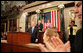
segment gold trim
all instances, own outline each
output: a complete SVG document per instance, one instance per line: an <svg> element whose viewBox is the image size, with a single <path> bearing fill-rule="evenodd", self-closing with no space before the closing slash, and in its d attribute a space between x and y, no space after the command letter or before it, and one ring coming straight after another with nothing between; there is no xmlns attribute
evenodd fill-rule
<svg viewBox="0 0 83 53"><path fill-rule="evenodd" d="M43 10L44 13L49 12L51 12L53 10L58 10L58 7L54 7L56 8L52 8Z"/></svg>

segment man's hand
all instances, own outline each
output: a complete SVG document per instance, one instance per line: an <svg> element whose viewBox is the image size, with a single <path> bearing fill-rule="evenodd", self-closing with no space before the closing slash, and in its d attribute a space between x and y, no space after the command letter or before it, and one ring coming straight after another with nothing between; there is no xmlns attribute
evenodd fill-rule
<svg viewBox="0 0 83 53"><path fill-rule="evenodd" d="M52 40L52 42L45 42L46 47L45 47L41 44L39 44L39 47L42 52L70 52L70 42L68 40L68 42L64 44L58 37L54 37L50 40Z"/></svg>
<svg viewBox="0 0 83 53"><path fill-rule="evenodd" d="M38 42L38 39L36 39L35 42Z"/></svg>

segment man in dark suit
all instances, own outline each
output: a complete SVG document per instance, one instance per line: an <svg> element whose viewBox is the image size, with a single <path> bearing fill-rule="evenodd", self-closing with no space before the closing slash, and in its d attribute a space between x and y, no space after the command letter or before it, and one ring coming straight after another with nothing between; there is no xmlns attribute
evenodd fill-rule
<svg viewBox="0 0 83 53"><path fill-rule="evenodd" d="M82 28L77 31L75 39L72 50L70 51L75 52L82 52Z"/></svg>
<svg viewBox="0 0 83 53"><path fill-rule="evenodd" d="M43 23L42 25L41 20L38 20L38 24L36 25L40 32L41 30L42 32L43 27Z"/></svg>
<svg viewBox="0 0 83 53"><path fill-rule="evenodd" d="M75 39L73 46L74 46L72 52L82 52L82 27L77 31ZM75 6L76 8L75 12L80 20L81 24L82 23L82 1L75 1ZM83 25L81 25L81 26L82 26Z"/></svg>
<svg viewBox="0 0 83 53"><path fill-rule="evenodd" d="M38 42L39 35L39 31L37 27L36 26L35 22L32 22L30 30L31 36L31 43L34 43Z"/></svg>

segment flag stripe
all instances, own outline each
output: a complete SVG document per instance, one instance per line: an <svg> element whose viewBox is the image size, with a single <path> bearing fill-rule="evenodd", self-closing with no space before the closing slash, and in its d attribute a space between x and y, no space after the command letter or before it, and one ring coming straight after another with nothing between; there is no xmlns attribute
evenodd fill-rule
<svg viewBox="0 0 83 53"><path fill-rule="evenodd" d="M56 28L57 26L57 9L56 11Z"/></svg>
<svg viewBox="0 0 83 53"><path fill-rule="evenodd" d="M43 23L43 29L45 32L45 23Z"/></svg>
<svg viewBox="0 0 83 53"><path fill-rule="evenodd" d="M52 10L51 12L51 25L52 23Z"/></svg>
<svg viewBox="0 0 83 53"><path fill-rule="evenodd" d="M58 32L59 30L59 21L58 10L57 11L57 22Z"/></svg>
<svg viewBox="0 0 83 53"><path fill-rule="evenodd" d="M54 11L55 17L55 29L56 27L56 11Z"/></svg>
<svg viewBox="0 0 83 53"><path fill-rule="evenodd" d="M59 11L57 10L53 10L50 12L44 13L45 17L44 18L44 31L45 31L47 24L48 23L46 23L49 18L51 21L52 27L58 28L57 29L57 31L60 31L60 28L59 23L60 25L59 20Z"/></svg>
<svg viewBox="0 0 83 53"><path fill-rule="evenodd" d="M53 15L54 26L55 28L55 15L53 10L54 17Z"/></svg>
<svg viewBox="0 0 83 53"><path fill-rule="evenodd" d="M53 15L53 10L52 13L52 26L54 27Z"/></svg>

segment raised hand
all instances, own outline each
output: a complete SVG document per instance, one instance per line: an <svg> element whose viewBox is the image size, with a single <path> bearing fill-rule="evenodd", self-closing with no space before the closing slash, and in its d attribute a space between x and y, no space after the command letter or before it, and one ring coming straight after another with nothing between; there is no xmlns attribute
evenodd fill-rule
<svg viewBox="0 0 83 53"><path fill-rule="evenodd" d="M44 45L40 44L39 45L40 50L43 52L70 52L70 42L68 40L68 42L64 44L58 37L52 37L51 40L53 42L45 42L46 48Z"/></svg>

